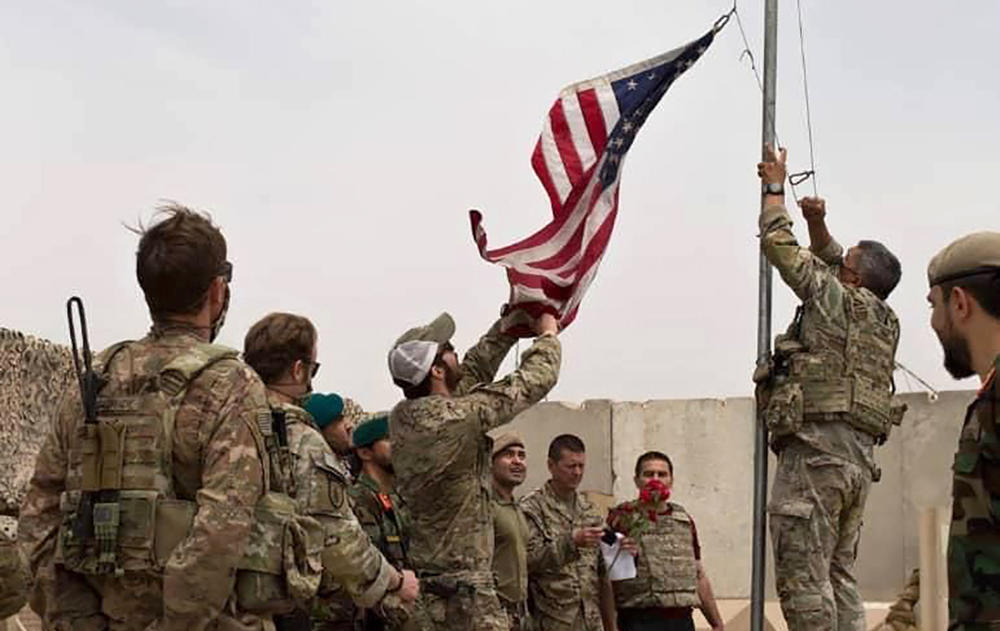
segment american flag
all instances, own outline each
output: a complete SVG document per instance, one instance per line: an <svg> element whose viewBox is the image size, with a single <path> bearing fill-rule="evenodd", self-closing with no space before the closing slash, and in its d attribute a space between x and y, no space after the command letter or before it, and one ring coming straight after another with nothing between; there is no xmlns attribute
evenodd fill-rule
<svg viewBox="0 0 1000 631"><path fill-rule="evenodd" d="M622 162L640 127L676 78L694 64L712 43L717 27L698 40L659 56L563 89L549 112L531 158L532 166L551 200L553 220L531 236L512 245L489 250L480 211L470 211L473 235L483 259L506 268L511 291L506 310L519 308L536 317L546 311L557 316L563 329L575 319L583 296L593 280L612 233L617 212ZM511 331L520 335L531 335L527 329Z"/></svg>

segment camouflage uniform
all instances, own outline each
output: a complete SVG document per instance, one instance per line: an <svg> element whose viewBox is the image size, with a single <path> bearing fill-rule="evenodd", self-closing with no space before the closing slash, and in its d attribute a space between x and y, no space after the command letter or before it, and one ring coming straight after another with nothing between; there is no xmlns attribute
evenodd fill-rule
<svg viewBox="0 0 1000 631"><path fill-rule="evenodd" d="M767 257L804 304L788 332L776 340L775 370L767 379L758 393L758 402L770 430L779 461L768 510L775 557L777 589L789 628L863 630L865 613L853 573L865 502L876 470L872 447L886 438L891 424L900 421L903 411L891 408L893 359L899 336L899 324L891 309L867 289L847 287L840 282L836 272L843 250L834 240L818 254L798 245L791 230L792 223L783 205L766 207L760 217L762 247Z"/></svg>
<svg viewBox="0 0 1000 631"><path fill-rule="evenodd" d="M16 520L8 516L0 516L0 621L18 613L25 605L30 582L30 577L27 572L27 563L21 551L16 544Z"/></svg>
<svg viewBox="0 0 1000 631"><path fill-rule="evenodd" d="M488 475L491 467L491 441L486 432L511 421L516 415L540 400L556 384L562 348L554 335L541 335L524 354L520 368L498 382L490 383L515 339L501 334L498 322L466 355L461 365L461 379L452 398L434 395L400 402L391 412L390 423L397 488L411 512L410 558L421 579L421 593L416 613L423 629L501 630L507 625L497 597L491 569L494 543Z"/></svg>
<svg viewBox="0 0 1000 631"><path fill-rule="evenodd" d="M408 509L405 503L395 490L383 495L376 481L362 471L353 485L349 488L349 496L355 515L372 542L393 566L399 569L408 569L407 550L409 545L408 534ZM370 611L366 611L362 614L363 620L362 628L366 630L380 630L386 628L385 622Z"/></svg>
<svg viewBox="0 0 1000 631"><path fill-rule="evenodd" d="M607 572L599 549L583 550L573 562L530 575L529 587L533 618L539 631L600 631L603 627L599 606L601 582ZM550 481L521 500L521 506L527 518L529 533L529 552L571 535L573 531L584 527L603 526L604 519L582 493L576 493L571 502L566 502L557 496Z"/></svg>
<svg viewBox="0 0 1000 631"><path fill-rule="evenodd" d="M875 627L872 631L918 631L915 613L915 608L920 596L919 579L919 570L915 568L903 590L899 595L897 601L890 606L890 610L885 619L881 624Z"/></svg>
<svg viewBox="0 0 1000 631"><path fill-rule="evenodd" d="M62 549L63 504L68 504L80 487L82 404L77 388L67 391L43 446L20 513L19 536L28 549L39 598L31 604L43 606L46 627L55 630L101 629L142 630L159 619L159 629L264 629L265 621L237 610L234 596L235 570L248 544L255 506L269 487L265 450L258 422L267 409L264 387L251 369L237 359L223 359L208 366L189 383L184 397L176 411L172 436L172 455L160 454L172 467L172 479L163 482L172 488L172 496L198 506L190 531L162 564L162 572L127 572L122 576L76 574L55 562ZM143 387L171 360L188 356L196 348L205 346L194 329L176 326L165 329L155 328L145 339L129 344L116 354L106 372L110 381L101 392L126 392Z"/></svg>
<svg viewBox="0 0 1000 631"><path fill-rule="evenodd" d="M497 582L497 591L501 604L506 611L511 631L523 631L531 627L527 609L529 575L550 569L555 569L579 557L579 552L572 540L572 532L550 542L535 540L537 545L529 547L529 531L527 519L517 501L503 499L495 495L493 499L495 546L493 562L493 569Z"/></svg>
<svg viewBox="0 0 1000 631"><path fill-rule="evenodd" d="M1000 360L998 356L993 371L968 409L953 466L953 504L948 546L949 606L949 629L972 631L996 627L1000 621L1000 433L997 426L1000 421L1000 386L997 377Z"/></svg>
<svg viewBox="0 0 1000 631"><path fill-rule="evenodd" d="M308 413L300 407L282 402L270 391L268 396L271 409L284 414L288 438L288 451L291 456L292 494L301 510L319 520L325 529L326 539L322 554L323 576L312 612L313 629L352 629L355 616L355 603L365 607L373 607L381 603L397 574L373 545L353 514L348 499L348 474L321 434L313 425Z"/></svg>
<svg viewBox="0 0 1000 631"><path fill-rule="evenodd" d="M635 617L639 621L650 617L642 610L656 610L655 616L661 618L668 616L674 619L690 619L692 608L702 605L698 592L698 565L700 554L693 521L680 504L669 502L665 510L638 537L639 554L636 560L636 578L616 581L612 585L621 628L627 630L627 623L623 624L623 618ZM612 514L626 506L629 502L613 509Z"/></svg>

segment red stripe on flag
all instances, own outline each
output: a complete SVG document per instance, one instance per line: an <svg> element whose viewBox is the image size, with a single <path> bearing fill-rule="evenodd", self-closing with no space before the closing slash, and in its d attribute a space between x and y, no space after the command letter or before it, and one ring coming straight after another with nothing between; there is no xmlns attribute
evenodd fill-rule
<svg viewBox="0 0 1000 631"><path fill-rule="evenodd" d="M546 165L541 145L541 138L536 143L535 149L532 155L531 162L533 169L548 194L554 215L558 213L562 203L556 188Z"/></svg>
<svg viewBox="0 0 1000 631"><path fill-rule="evenodd" d="M607 132L596 90L591 88L580 92L577 95L595 154L599 156L604 150L607 139Z"/></svg>
<svg viewBox="0 0 1000 631"><path fill-rule="evenodd" d="M583 170L582 163L573 143L572 132L565 117L560 98L550 110L550 120L555 141L559 151L560 157L572 187L576 187L583 177Z"/></svg>

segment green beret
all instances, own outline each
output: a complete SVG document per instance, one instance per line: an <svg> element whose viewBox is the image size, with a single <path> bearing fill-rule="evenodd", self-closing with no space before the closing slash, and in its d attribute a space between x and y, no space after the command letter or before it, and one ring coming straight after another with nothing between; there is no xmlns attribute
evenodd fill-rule
<svg viewBox="0 0 1000 631"><path fill-rule="evenodd" d="M341 418L344 410L344 400L340 395L333 393L328 394L318 393L314 393L309 397L305 403L304 408L312 417L316 425L321 429L325 428Z"/></svg>
<svg viewBox="0 0 1000 631"><path fill-rule="evenodd" d="M380 413L364 421L355 427L352 438L355 447L369 447L377 441L388 437L389 433L389 417L388 413Z"/></svg>
<svg viewBox="0 0 1000 631"><path fill-rule="evenodd" d="M983 231L967 235L954 241L934 256L928 267L928 282L931 287L942 283L977 274L993 272L1000 273L1000 233Z"/></svg>

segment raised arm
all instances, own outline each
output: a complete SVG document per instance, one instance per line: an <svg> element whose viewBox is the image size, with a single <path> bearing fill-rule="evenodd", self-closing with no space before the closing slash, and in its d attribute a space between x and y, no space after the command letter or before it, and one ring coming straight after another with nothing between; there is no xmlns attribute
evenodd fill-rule
<svg viewBox="0 0 1000 631"><path fill-rule="evenodd" d="M489 384L477 386L465 399L479 410L483 432L510 422L516 415L542 399L554 386L557 380L561 362L561 345L556 335L557 325L553 316L546 314L541 317L537 326L539 334L530 348L523 354L520 368L499 381Z"/></svg>
<svg viewBox="0 0 1000 631"><path fill-rule="evenodd" d="M810 238L810 251L822 260L828 265L833 266L840 264L842 260L844 252L842 247L830 233L825 221L826 211L824 199L817 197L805 197L800 200L799 204L807 224Z"/></svg>
<svg viewBox="0 0 1000 631"><path fill-rule="evenodd" d="M760 237L762 250L769 261L779 272L783 280L802 300L819 297L828 298L831 305L838 301L843 289L832 269L809 249L801 246L792 231L792 223L784 204L783 184L786 174L785 162L786 150L782 148L778 154L768 145L766 160L758 164L758 171L764 190L762 207L759 218Z"/></svg>
<svg viewBox="0 0 1000 631"><path fill-rule="evenodd" d="M461 380L456 389L456 393L463 394L470 392L476 385L493 381L500 365L517 339L502 333L502 320L498 320L491 327L479 340L473 347L468 350L461 363Z"/></svg>

